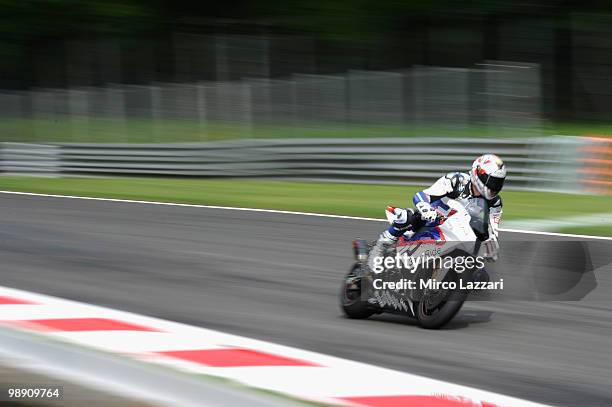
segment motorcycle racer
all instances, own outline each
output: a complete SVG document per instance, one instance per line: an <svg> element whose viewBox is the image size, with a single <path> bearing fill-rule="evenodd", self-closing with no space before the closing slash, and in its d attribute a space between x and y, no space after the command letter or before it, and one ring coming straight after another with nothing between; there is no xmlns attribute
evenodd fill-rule
<svg viewBox="0 0 612 407"><path fill-rule="evenodd" d="M497 156L493 154L485 154L478 157L473 163L469 173L457 172L451 172L440 178L428 188L415 194L413 200L418 214L412 209L407 209L391 207L387 207L388 219L393 222L390 227L379 236L378 243L385 244L395 243L403 234L407 239L411 237L417 229L423 226L434 226L439 216L448 216L450 209L446 204L450 198L461 202L473 197L481 196L485 199L489 207L489 229L488 238L483 243L485 256L495 260L498 248L498 231L502 213L502 200L498 193L502 190L506 174L506 167L503 161ZM431 230L433 239L440 239L435 228Z"/></svg>

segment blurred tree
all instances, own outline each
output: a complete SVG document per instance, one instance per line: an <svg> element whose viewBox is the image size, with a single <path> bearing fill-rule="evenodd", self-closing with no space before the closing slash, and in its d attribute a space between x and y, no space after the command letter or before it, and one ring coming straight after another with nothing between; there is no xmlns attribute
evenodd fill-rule
<svg viewBox="0 0 612 407"><path fill-rule="evenodd" d="M70 36L88 34L124 34L146 29L152 29L157 22L159 6L155 1L142 0L0 0L0 32L4 40L8 39L19 40L40 36Z"/></svg>
<svg viewBox="0 0 612 407"><path fill-rule="evenodd" d="M11 87L23 85L27 86L35 75L33 70L52 69L51 67L35 67L32 58L33 49L43 47L47 44L54 44L57 49L64 40L73 39L129 36L139 32L153 32L159 29L159 25L162 21L159 2L148 0L0 0L0 73L5 86ZM52 54L62 55L58 50Z"/></svg>
<svg viewBox="0 0 612 407"><path fill-rule="evenodd" d="M449 66L470 66L479 60L512 58L540 64L544 76L550 79L544 92L553 97L558 116L569 115L575 104L577 86L584 86L578 91L587 95L599 82L589 77L583 80L577 77L577 67L606 69L612 57L608 58L608 42L612 36L612 1L534 0L523 2L500 0L284 0L237 0L215 1L189 0L0 0L0 88L26 88L32 86L85 86L125 80L129 83L146 83L156 80L183 80L175 71L188 60L195 68L185 73L185 80L214 79L215 55L215 36L242 35L259 39L272 38L264 47L269 53L269 66L265 69L273 76L286 76L295 73L333 73L353 69L398 69L417 64L435 64ZM597 47L578 45L577 38L584 44L590 41ZM206 58L190 56L209 52ZM592 102L585 97L584 105Z"/></svg>

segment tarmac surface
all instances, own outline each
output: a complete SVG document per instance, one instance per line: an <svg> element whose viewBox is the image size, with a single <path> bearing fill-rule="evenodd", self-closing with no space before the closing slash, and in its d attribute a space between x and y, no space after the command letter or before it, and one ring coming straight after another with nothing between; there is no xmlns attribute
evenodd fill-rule
<svg viewBox="0 0 612 407"><path fill-rule="evenodd" d="M405 316L385 314L360 321L344 319L337 303L343 276L352 263L351 240L356 237L375 238L385 226L383 222L204 208L167 206L0 194L0 258L2 285L144 314L288 345L458 383L544 403L571 406L612 406L612 272L604 257L612 250L612 241L596 241L589 249L595 260L589 288L579 295L581 301L470 301L460 313L446 328L435 332L422 329ZM502 241L530 239L540 242L559 238L503 232ZM518 262L521 253L506 253L505 269Z"/></svg>

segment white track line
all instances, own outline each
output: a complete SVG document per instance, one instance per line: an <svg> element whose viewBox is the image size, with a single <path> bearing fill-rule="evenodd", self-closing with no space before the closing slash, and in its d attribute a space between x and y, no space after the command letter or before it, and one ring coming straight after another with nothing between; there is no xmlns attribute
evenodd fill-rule
<svg viewBox="0 0 612 407"><path fill-rule="evenodd" d="M326 214L278 210L268 209L250 208L219 206L181 203L137 200L94 197L48 194L23 192L7 191L0 190L1 194L9 194L58 198L77 199L113 202L171 206L229 210L273 213L284 214L322 217L346 219L372 221L383 221L383 219Z"/></svg>
<svg viewBox="0 0 612 407"><path fill-rule="evenodd" d="M209 205L191 204L168 202L122 199L80 196L21 192L0 190L0 194L8 194L43 197L89 200L100 201L139 204L158 205L184 207L244 211L259 212L294 215L322 217L344 219L370 221L387 222L383 219L327 214L266 209L221 206ZM583 239L608 240L612 240L612 237L560 233L511 229L501 228L502 232L553 236L578 238Z"/></svg>

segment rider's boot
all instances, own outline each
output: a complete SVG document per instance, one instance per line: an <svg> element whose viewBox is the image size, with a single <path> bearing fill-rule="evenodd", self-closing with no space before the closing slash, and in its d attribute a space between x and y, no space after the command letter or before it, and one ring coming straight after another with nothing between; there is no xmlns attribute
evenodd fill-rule
<svg viewBox="0 0 612 407"><path fill-rule="evenodd" d="M368 258L368 262L370 269L375 270L375 259L381 257L386 257L389 253L390 249L395 245L402 233L393 226L381 233L379 237L375 243L371 248Z"/></svg>
<svg viewBox="0 0 612 407"><path fill-rule="evenodd" d="M410 236L411 232L411 222L414 217L414 211L411 209L406 209L391 207L387 207L387 218L392 223L390 227L380 234L374 246L372 246L369 256L370 269L373 269L373 263L375 258L380 257L385 257L401 236L404 235Z"/></svg>

